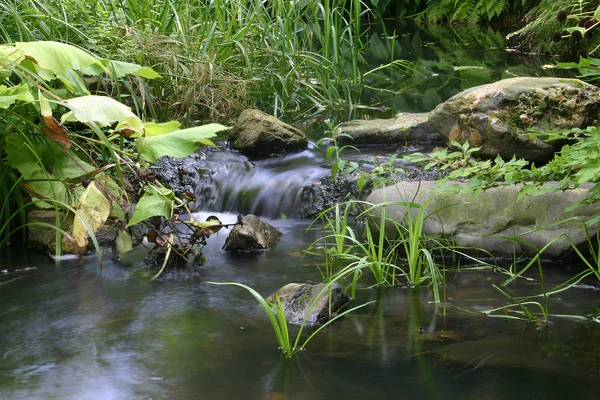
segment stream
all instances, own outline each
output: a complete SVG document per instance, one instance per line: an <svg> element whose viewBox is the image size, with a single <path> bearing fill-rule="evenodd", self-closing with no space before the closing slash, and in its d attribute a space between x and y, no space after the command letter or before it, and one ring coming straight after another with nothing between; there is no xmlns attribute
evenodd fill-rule
<svg viewBox="0 0 600 400"><path fill-rule="evenodd" d="M503 275L477 270L448 270L445 303L436 309L430 291L401 288L377 290L361 286L355 302L378 301L333 324L310 341L304 350L289 361L281 357L269 323L253 298L241 288L209 285L207 281L235 281L249 285L265 296L289 282L319 283L322 278L313 258L302 258L302 250L318 237L318 232L306 231L309 220L271 220L284 234L276 249L262 254L232 255L219 250L228 232L211 237L206 250L206 266L168 272L160 281L149 283L149 272L124 263L105 261L101 271L94 257L87 257L82 267L75 262L53 263L48 258L22 252L5 256L0 263L0 358L0 399L324 399L335 398L368 399L394 398L405 399L559 399L563 398L596 399L600 372L600 331L595 323L583 323L556 317L547 329L539 329L533 324L472 314L462 310L484 310L507 302L491 285L502 282ZM549 300L552 314L577 314L597 312L599 291L583 286ZM563 265L553 265L546 274L546 284L563 282L572 273ZM510 286L519 295L539 294L539 282L522 281ZM224 222L236 217L232 214L217 214ZM299 328L292 327L293 338Z"/></svg>
<svg viewBox="0 0 600 400"><path fill-rule="evenodd" d="M255 213L284 233L280 243L270 251L257 254L231 254L220 250L229 232L224 229L209 238L205 251L207 264L168 271L157 281L149 282L153 272L141 267L143 255L134 253L121 263L105 258L101 268L95 256L87 256L81 266L75 261L54 262L44 255L27 251L18 245L0 254L0 399L233 399L264 400L345 398L350 399L597 399L600 379L600 331L598 324L554 315L546 328L519 320L487 316L480 312L509 303L493 285L500 285L508 277L500 273L459 264L446 265L443 304L435 306L431 289L396 287L377 291L368 277L361 279L354 304L375 302L339 320L319 333L293 359L282 358L268 320L250 294L239 287L211 285L207 282L239 282L250 286L266 297L289 282L322 283L321 259L303 252L323 234L319 229L309 229L312 220L291 218L321 179L330 174L323 149L312 145L308 150L276 159L254 160L223 149L195 155L204 172L198 184L194 218L201 221L214 214L224 223L234 223L239 213ZM532 73L515 58L487 48L482 54L456 51L436 67L437 75L428 87L382 101L388 109L371 117L385 116L400 111L426 111L463 88L520 73ZM591 281L548 299L550 314L584 316L599 315L600 293L597 282ZM425 33L398 35L400 56L420 60L425 64L446 43ZM370 148L346 155L367 169L397 153L428 150L427 145L402 148ZM545 266L544 280L547 287L563 283L582 266L557 262ZM508 287L514 296L538 296L541 278L534 269ZM324 134L322 120L312 132L313 143ZM473 67L456 71L450 66L467 63ZM299 328L292 325L290 333L294 339ZM307 328L301 337L306 338L314 328ZM369 45L377 49L377 37Z"/></svg>

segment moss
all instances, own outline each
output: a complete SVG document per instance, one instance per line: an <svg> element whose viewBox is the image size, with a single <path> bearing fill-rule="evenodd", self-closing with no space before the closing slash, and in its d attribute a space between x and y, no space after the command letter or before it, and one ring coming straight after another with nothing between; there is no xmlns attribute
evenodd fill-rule
<svg viewBox="0 0 600 400"><path fill-rule="evenodd" d="M571 84L574 86L575 86L580 89L584 89L585 88L585 84L580 80L576 79L562 78L563 79L559 79L559 82L567 84Z"/></svg>
<svg viewBox="0 0 600 400"><path fill-rule="evenodd" d="M536 92L529 92L521 94L514 105L505 107L504 110L497 114L498 119L508 124L510 131L523 132L535 125L539 130L544 128L538 124L548 119L554 120L558 118L567 120L572 117L573 111L570 107L558 99L568 98L570 94L564 93L565 90L558 89L561 93L549 91L547 95L543 96ZM566 79L566 83L581 84L581 82L575 79L570 80ZM544 118L545 114L549 116Z"/></svg>

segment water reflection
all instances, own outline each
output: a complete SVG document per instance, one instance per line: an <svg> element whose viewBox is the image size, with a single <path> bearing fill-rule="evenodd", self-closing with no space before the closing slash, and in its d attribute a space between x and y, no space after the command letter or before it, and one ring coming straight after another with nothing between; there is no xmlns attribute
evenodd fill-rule
<svg viewBox="0 0 600 400"><path fill-rule="evenodd" d="M245 282L266 296L284 284L295 281L321 281L317 267L297 256L297 244L312 240L306 237L306 221L271 221L284 233L280 249L241 261L218 250L220 238L209 244L206 266L173 274L151 284L137 275L136 266L125 267L107 262L101 273L92 260L83 267L70 263L51 264L43 258L4 262L0 300L2 327L0 334L0 398L15 399L59 398L64 399L120 399L127 398L178 399L325 399L336 397L375 399L386 397L401 398L557 398L568 393L574 398L592 398L595 394L590 385L599 378L599 332L586 324L557 320L544 332L520 322L500 320L469 314L450 306L449 302L463 308L502 304L504 298L490 287L496 276L480 272L458 272L448 285L446 314L432 302L431 290L398 288L385 290L359 289L356 302L378 301L354 315L341 320L317 335L299 355L291 360L282 359L267 320L250 296L242 289L201 284L208 280ZM551 306L556 313L574 309L589 309L599 305L598 292L589 291L587 296L565 294ZM512 288L522 294L535 292L538 288L521 283ZM15 272L27 263L38 268L29 272Z"/></svg>

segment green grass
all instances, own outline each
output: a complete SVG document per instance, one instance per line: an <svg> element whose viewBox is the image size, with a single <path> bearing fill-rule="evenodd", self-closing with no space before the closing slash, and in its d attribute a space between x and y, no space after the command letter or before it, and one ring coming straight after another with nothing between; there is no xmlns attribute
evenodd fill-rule
<svg viewBox="0 0 600 400"><path fill-rule="evenodd" d="M238 0L217 0L210 2L195 0L99 0L91 3L81 0L56 1L50 0L9 0L0 6L0 41L9 43L17 41L54 40L76 44L103 57L135 62L152 67L163 75L163 82L143 82L133 78L121 86L99 85L100 90L121 95L150 119L182 118L190 124L197 120L232 121L244 107L253 106L278 116L286 113L329 108L350 109L357 105L363 77L369 70L363 57L368 27L365 23L374 18L370 10L359 0L328 0L249 2ZM408 63L399 68L407 75L414 75L414 69Z"/></svg>
<svg viewBox="0 0 600 400"><path fill-rule="evenodd" d="M387 212L387 207L398 202L386 202L379 204L357 201L350 201L337 204L319 214L311 226L320 222L324 232L323 237L312 243L306 251L312 254L322 253L325 257L327 279L351 278L353 297L359 280L367 270L374 281L376 287L394 287L401 283L413 286L418 286L425 283L431 285L436 303L440 302L440 289L443 285L443 276L434 257L435 251L452 250L451 246L443 244L442 240L428 237L423 234L423 223L433 214L425 214L427 204L421 205L409 202L400 202L408 211L403 222L399 223L391 219ZM355 207L360 207L359 219L363 217L368 221L357 225L363 229L357 232L351 225L349 215ZM343 264L336 273L331 266L336 263ZM412 213L413 208L418 209L415 217Z"/></svg>

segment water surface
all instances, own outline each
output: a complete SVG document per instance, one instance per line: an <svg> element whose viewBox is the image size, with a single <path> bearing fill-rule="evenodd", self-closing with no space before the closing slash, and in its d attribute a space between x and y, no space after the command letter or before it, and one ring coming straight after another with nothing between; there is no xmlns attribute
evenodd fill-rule
<svg viewBox="0 0 600 400"><path fill-rule="evenodd" d="M81 267L74 262L54 263L45 258L26 254L4 256L0 269L0 357L0 398L13 399L328 399L334 397L374 399L389 398L526 399L597 398L597 385L600 380L600 337L597 325L555 318L547 329L539 329L533 324L474 315L458 309L480 310L507 303L490 285L501 281L500 275L479 271L449 272L445 307L434 307L430 290L412 290L400 287L380 291L363 286L356 298L357 305L372 300L377 302L334 324L316 337L293 360L282 359L268 322L250 295L240 288L206 285L206 281L234 281L248 284L266 296L288 282L320 282L322 278L314 259L302 258L300 253L319 234L306 231L308 221L270 221L284 233L281 244L269 253L234 256L220 251L226 232L209 239L206 266L172 271L156 282L148 282L149 273L138 266L105 262L102 271L91 257ZM592 288L573 289L550 302L551 313L597 313L600 303L600 292ZM539 283L522 281L510 288L520 295L539 293ZM568 275L557 271L547 276L547 283L563 281ZM223 222L236 218L231 214L219 214Z"/></svg>

